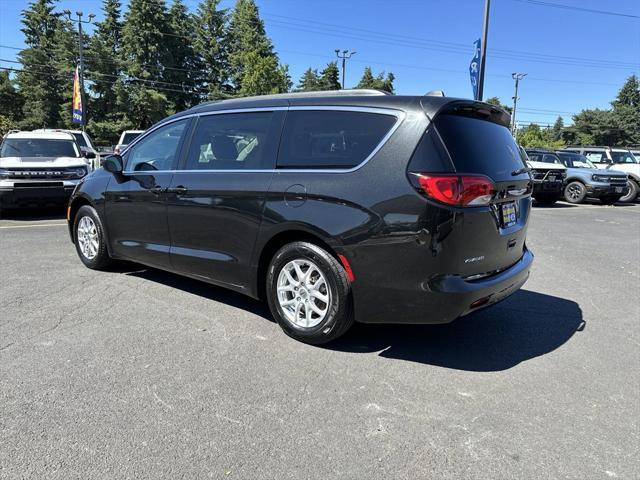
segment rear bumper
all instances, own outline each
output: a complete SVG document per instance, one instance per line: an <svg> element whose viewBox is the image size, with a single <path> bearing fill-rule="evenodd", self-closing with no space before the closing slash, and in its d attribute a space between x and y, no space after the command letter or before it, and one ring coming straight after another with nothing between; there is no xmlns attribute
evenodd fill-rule
<svg viewBox="0 0 640 480"><path fill-rule="evenodd" d="M64 204L68 201L78 182L76 181L62 181L60 182L36 182L11 185L3 185L0 181L0 206L6 208L11 208L35 205Z"/></svg>
<svg viewBox="0 0 640 480"><path fill-rule="evenodd" d="M501 301L517 291L528 279L534 256L526 247L522 256L517 263L498 273L476 280L467 280L457 275L445 275L434 277L424 282L420 291L409 292L390 292L387 299L383 291L378 291L379 308L375 311L368 309L367 315L360 315L356 307L356 320L362 323L434 324L448 323L458 318Z"/></svg>

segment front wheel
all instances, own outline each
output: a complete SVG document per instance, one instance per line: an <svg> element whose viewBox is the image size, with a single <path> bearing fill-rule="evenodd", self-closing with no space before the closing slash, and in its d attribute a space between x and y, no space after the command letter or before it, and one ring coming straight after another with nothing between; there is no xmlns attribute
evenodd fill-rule
<svg viewBox="0 0 640 480"><path fill-rule="evenodd" d="M95 209L88 205L84 205L78 211L74 220L74 241L78 255L85 266L92 269L102 269L109 265L112 261L107 251L103 226Z"/></svg>
<svg viewBox="0 0 640 480"><path fill-rule="evenodd" d="M579 204L585 199L586 195L586 189L585 185L578 181L573 181L566 186L564 192L564 196L566 201L573 204Z"/></svg>
<svg viewBox="0 0 640 480"><path fill-rule="evenodd" d="M352 325L354 320L352 308L351 289L343 266L328 252L316 245L308 242L293 242L282 247L272 259L267 272L266 287L267 300L272 314L286 334L297 340L311 344L321 344L329 342L344 334Z"/></svg>
<svg viewBox="0 0 640 480"><path fill-rule="evenodd" d="M629 179L627 183L627 190L625 194L618 200L625 203L634 202L637 196L638 196L639 188L638 184L633 180Z"/></svg>

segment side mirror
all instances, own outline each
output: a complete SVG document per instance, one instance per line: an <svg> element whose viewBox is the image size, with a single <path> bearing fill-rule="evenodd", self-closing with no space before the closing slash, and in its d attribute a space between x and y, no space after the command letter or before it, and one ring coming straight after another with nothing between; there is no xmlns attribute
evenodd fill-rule
<svg viewBox="0 0 640 480"><path fill-rule="evenodd" d="M84 150L82 153L83 156L88 159L92 159L96 158L96 153L90 150Z"/></svg>
<svg viewBox="0 0 640 480"><path fill-rule="evenodd" d="M123 169L123 158L119 155L114 154L108 156L103 160L102 165L105 170L112 173L122 173Z"/></svg>

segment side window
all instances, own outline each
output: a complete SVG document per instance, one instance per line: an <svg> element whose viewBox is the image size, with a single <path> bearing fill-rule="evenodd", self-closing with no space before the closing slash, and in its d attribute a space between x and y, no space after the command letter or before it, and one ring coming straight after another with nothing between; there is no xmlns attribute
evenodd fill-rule
<svg viewBox="0 0 640 480"><path fill-rule="evenodd" d="M199 118L191 143L184 168L188 170L272 169L274 165L277 137L276 132L272 132L272 126L279 124L273 117L281 118L279 113L268 111L264 112L254 112L204 115Z"/></svg>
<svg viewBox="0 0 640 480"><path fill-rule="evenodd" d="M529 153L528 155L530 160L533 161L538 162L542 162L542 155L537 153Z"/></svg>
<svg viewBox="0 0 640 480"><path fill-rule="evenodd" d="M585 151L584 154L591 162L598 163L607 163L607 158L604 152L592 151Z"/></svg>
<svg viewBox="0 0 640 480"><path fill-rule="evenodd" d="M352 168L363 162L380 143L396 122L396 116L368 112L316 110L290 110L287 115L277 162L278 168Z"/></svg>
<svg viewBox="0 0 640 480"><path fill-rule="evenodd" d="M134 145L128 155L126 167L126 171L170 170L175 168L178 158L181 141L189 121L188 119L184 119L159 128L144 138Z"/></svg>
<svg viewBox="0 0 640 480"><path fill-rule="evenodd" d="M543 157L543 162L546 163L559 163L557 157L554 155L549 154L545 154Z"/></svg>

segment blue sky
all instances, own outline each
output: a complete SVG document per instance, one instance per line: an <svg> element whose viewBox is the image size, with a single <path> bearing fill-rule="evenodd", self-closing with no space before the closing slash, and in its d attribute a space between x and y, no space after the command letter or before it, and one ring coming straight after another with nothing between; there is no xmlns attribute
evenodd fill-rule
<svg viewBox="0 0 640 480"><path fill-rule="evenodd" d="M295 84L306 67L321 68L335 57L335 48L355 50L356 54L347 64L346 84L351 87L357 82L365 65L371 65L374 71L392 71L396 76L396 94L422 94L434 89L443 89L448 96L470 97L472 93L468 73L468 65L473 52L472 42L481 36L484 0L257 0L266 28L282 61L288 64ZM497 96L505 103L510 103L513 92L512 72L528 72L520 87L519 121L552 122L559 113L569 122L571 114L585 108L607 108L627 76L640 73L640 0L492 0L484 97ZM23 46L19 15L27 0L0 0L0 46ZM102 16L100 0L60 0L59 9L81 10ZM629 15L636 18L570 9L550 7L550 3ZM0 59L14 60L17 51L0 47ZM199 0L184 0L193 11ZM233 6L233 0L223 0L222 6ZM16 66L0 60L0 66Z"/></svg>

